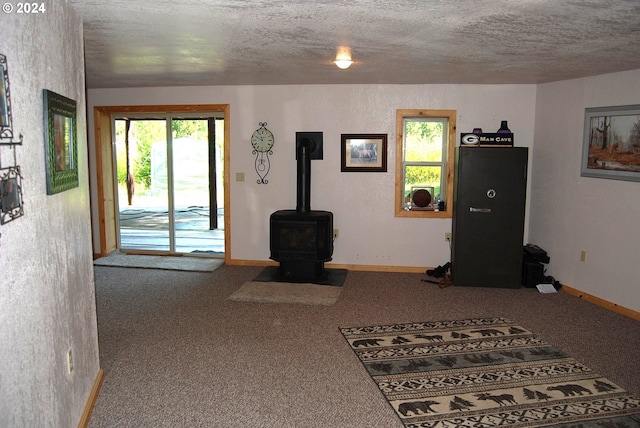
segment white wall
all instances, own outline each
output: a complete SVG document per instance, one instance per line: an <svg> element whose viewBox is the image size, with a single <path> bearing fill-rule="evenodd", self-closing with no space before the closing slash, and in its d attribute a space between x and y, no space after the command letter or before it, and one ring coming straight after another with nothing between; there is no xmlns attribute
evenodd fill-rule
<svg viewBox="0 0 640 428"><path fill-rule="evenodd" d="M640 70L625 72L539 85L537 102L533 167L532 197L530 231L530 239L550 252L549 273L565 284L635 311L640 311L640 183L585 177L580 176L585 108L636 104L640 104ZM582 249L588 253L586 262L579 261Z"/></svg>
<svg viewBox="0 0 640 428"><path fill-rule="evenodd" d="M24 216L0 227L0 427L68 427L77 426L99 369L95 302L90 227L89 193L87 160L83 44L81 21L65 1L45 2L46 12L42 14L1 14L0 19L0 52L8 57L14 133L24 133L24 144L15 149L17 164L21 167L24 198ZM46 195L42 92L44 88L76 100L79 159L79 187L56 195ZM0 146L0 157L3 168L13 164L13 149ZM75 370L68 375L66 356L68 348L72 350Z"/></svg>
<svg viewBox="0 0 640 428"><path fill-rule="evenodd" d="M269 260L269 214L280 209L294 209L296 204L295 131L322 131L324 135L324 159L312 161L311 209L333 211L334 227L340 229L340 235L335 244L333 263L401 267L428 267L443 264L450 259L450 251L443 234L451 230L451 219L415 219L394 217L395 143L395 111L402 108L455 109L458 113L458 133L481 127L487 132L494 132L500 127L500 120L508 120L518 146L532 147L535 109L536 85L329 85L293 86L241 86L105 89L88 90L89 112L96 106L171 104L230 104L231 136L231 258L235 260ZM388 173L340 173L340 137L342 133L388 133ZM260 122L266 122L276 137L267 185L258 185L249 138ZM246 182L235 182L236 172L245 172ZM89 129L93 129L93 117L90 113ZM94 251L100 248L94 242Z"/></svg>

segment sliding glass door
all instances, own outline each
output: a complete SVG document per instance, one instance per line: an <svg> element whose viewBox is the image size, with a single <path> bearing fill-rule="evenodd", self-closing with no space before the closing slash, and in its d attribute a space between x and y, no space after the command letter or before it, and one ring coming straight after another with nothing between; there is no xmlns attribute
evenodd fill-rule
<svg viewBox="0 0 640 428"><path fill-rule="evenodd" d="M223 117L219 114L207 116L137 114L132 116L116 115L113 120L115 140L115 159L118 193L117 201L119 216L119 247L124 251L187 253L224 255L223 204Z"/></svg>

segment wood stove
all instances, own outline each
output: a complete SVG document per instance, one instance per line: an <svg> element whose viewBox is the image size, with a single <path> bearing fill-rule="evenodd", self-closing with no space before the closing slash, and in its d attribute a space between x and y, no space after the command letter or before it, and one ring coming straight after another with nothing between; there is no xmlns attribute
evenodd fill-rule
<svg viewBox="0 0 640 428"><path fill-rule="evenodd" d="M280 277L294 280L307 279L323 279L326 275L324 263L332 259L333 247L333 213L326 211L310 210L310 193L311 153L315 146L315 142L308 138L303 138L297 148L297 205L295 210L279 210L270 215L270 259L280 262L278 273Z"/></svg>

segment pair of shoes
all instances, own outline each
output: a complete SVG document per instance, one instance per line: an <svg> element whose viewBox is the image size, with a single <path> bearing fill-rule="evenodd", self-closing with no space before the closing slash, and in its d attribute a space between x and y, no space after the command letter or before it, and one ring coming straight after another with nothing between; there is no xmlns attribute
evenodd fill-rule
<svg viewBox="0 0 640 428"><path fill-rule="evenodd" d="M444 266L438 266L438 267L434 269L430 269L426 271L426 274L433 277L440 278L444 277L447 272L451 266L451 262L447 262Z"/></svg>
<svg viewBox="0 0 640 428"><path fill-rule="evenodd" d="M437 278L432 276L427 276L427 277L420 280L423 282L427 282L436 284L440 284L441 280L442 282L441 278Z"/></svg>

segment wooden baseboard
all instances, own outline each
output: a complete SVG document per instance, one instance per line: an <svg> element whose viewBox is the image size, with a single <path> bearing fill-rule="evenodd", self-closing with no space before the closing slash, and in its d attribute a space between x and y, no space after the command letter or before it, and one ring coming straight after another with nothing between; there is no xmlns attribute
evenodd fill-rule
<svg viewBox="0 0 640 428"><path fill-rule="evenodd" d="M229 265L242 266L275 266L279 264L275 261L253 260L231 259L227 260L229 261L225 261L225 264Z"/></svg>
<svg viewBox="0 0 640 428"><path fill-rule="evenodd" d="M627 308L592 295L568 286L564 285L560 290L566 293L584 300L633 319L640 321L640 312Z"/></svg>
<svg viewBox="0 0 640 428"><path fill-rule="evenodd" d="M86 428L89 424L91 413L94 407L101 387L104 379L104 371L100 368L95 380L89 396L85 405L84 411L78 424L78 428Z"/></svg>
<svg viewBox="0 0 640 428"><path fill-rule="evenodd" d="M326 264L326 268L345 269L355 271L383 272L406 273L425 273L426 269L430 269L427 267L395 266L364 265L351 264Z"/></svg>
<svg viewBox="0 0 640 428"><path fill-rule="evenodd" d="M424 273L428 267L396 266L363 265L351 264L342 264L326 263L324 267L331 269L345 269L353 271L391 272L404 273ZM240 266L277 266L279 263L272 261L246 260L233 259L225 264Z"/></svg>

